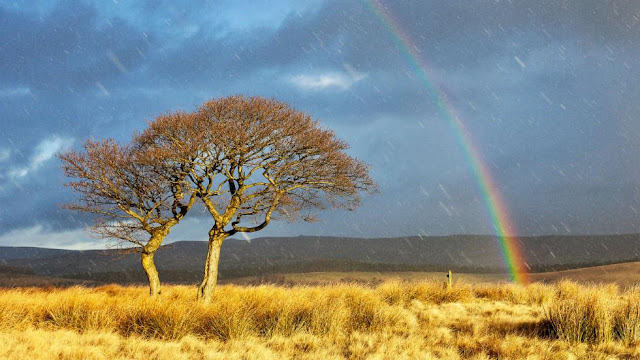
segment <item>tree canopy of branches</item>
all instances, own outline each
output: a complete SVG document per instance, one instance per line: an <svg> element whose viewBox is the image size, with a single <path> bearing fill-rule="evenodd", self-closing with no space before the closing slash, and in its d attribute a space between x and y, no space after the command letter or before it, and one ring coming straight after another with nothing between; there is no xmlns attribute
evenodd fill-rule
<svg viewBox="0 0 640 360"><path fill-rule="evenodd" d="M64 174L73 179L66 184L77 194L76 202L65 206L71 209L94 214L95 221L91 230L101 237L118 239L123 242L133 244L141 254L141 262L149 281L151 296L160 294L160 281L154 261L154 255L170 231L187 213L197 200L196 194L192 192L188 179L191 172L185 165L166 160L167 149L160 146L147 147L144 136L138 134L129 145L120 145L112 140L86 141L82 150L73 150L60 155ZM184 122L194 116L190 114L177 113L158 117L156 121L167 121Z"/></svg>
<svg viewBox="0 0 640 360"><path fill-rule="evenodd" d="M282 218L289 221L313 219L314 210L329 207L339 207L351 210L360 204L361 192L373 192L377 187L369 175L369 166L347 154L348 144L336 138L333 131L323 128L308 115L278 101L259 97L230 96L205 102L192 116L176 117L161 117L149 124L149 128L140 136L140 143L157 154L175 168L188 171L189 190L198 197L212 218L213 223L208 233L209 244L202 282L198 290L198 298L206 303L210 300L217 281L218 264L222 243L228 237L237 233L252 233L265 228L273 219Z"/></svg>

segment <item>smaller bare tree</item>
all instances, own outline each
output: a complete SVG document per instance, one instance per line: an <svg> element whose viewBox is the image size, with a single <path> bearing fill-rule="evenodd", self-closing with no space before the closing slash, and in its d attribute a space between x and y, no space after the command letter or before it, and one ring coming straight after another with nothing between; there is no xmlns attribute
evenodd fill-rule
<svg viewBox="0 0 640 360"><path fill-rule="evenodd" d="M161 147L149 147L144 133L135 137L131 145L121 145L111 140L94 141L88 139L80 151L73 150L59 155L65 174L74 179L66 184L78 195L75 202L65 206L70 209L94 214L94 224L90 229L100 237L117 239L122 244L134 245L132 249L140 252L142 266L148 278L151 296L160 295L160 280L154 261L154 256L173 226L179 223L196 201L196 194L189 191L189 183L185 180L191 170L171 161ZM184 119L193 115L177 113L159 117L158 119Z"/></svg>

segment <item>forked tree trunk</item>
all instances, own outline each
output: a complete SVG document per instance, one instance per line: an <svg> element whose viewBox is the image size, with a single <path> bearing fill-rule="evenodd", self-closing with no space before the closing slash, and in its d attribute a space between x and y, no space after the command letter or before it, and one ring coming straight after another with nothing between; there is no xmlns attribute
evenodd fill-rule
<svg viewBox="0 0 640 360"><path fill-rule="evenodd" d="M160 281L158 272L154 262L154 256L155 252L147 253L149 252L143 252L141 255L141 262L147 276L149 282L150 296L154 297L155 296L160 295L161 290L160 287Z"/></svg>
<svg viewBox="0 0 640 360"><path fill-rule="evenodd" d="M208 303L210 302L215 288L217 284L219 259L220 257L220 252L222 244L227 235L225 235L214 233L210 235L207 256L204 269L203 280L198 290L198 300L204 303Z"/></svg>

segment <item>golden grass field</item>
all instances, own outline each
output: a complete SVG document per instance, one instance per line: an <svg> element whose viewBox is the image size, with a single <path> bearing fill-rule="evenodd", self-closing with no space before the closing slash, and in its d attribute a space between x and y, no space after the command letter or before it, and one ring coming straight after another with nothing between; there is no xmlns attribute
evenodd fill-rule
<svg viewBox="0 0 640 360"><path fill-rule="evenodd" d="M191 286L166 286L158 299L148 298L146 287L125 287L112 285L95 288L78 287L62 288L17 288L0 290L0 358L7 359L411 359L640 359L640 287L622 290L616 285L579 285L570 281L552 285L473 284L456 283L450 291L439 281L405 281L395 280L372 286L351 284L281 287L271 285L255 286L224 285L217 288L213 304L206 306L195 301L195 288Z"/></svg>

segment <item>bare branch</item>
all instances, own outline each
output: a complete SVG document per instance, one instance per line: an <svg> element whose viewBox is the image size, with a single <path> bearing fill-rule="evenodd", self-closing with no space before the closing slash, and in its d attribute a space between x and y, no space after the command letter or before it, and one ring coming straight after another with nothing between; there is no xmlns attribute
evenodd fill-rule
<svg viewBox="0 0 640 360"><path fill-rule="evenodd" d="M66 184L76 192L76 202L65 207L74 210L92 213L96 215L94 224L91 229L98 236L126 241L136 246L143 247L147 246L155 234L166 233L185 216L197 199L196 193L192 191L188 177L192 171L191 163L184 163L184 156L192 155L192 148L180 146L180 151L174 151L173 143L162 140L157 135L167 122L185 122L194 116L181 113L162 115L156 119L144 133L136 135L130 144L121 145L110 139L99 141L87 140L82 150L73 150L60 155L65 174L73 180Z"/></svg>

